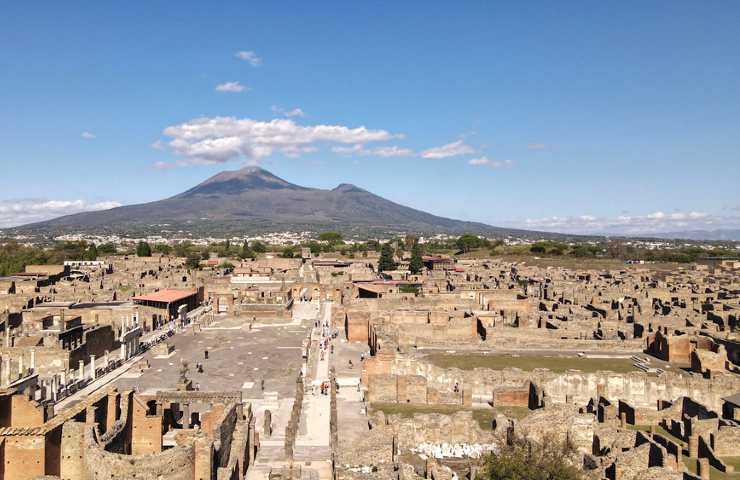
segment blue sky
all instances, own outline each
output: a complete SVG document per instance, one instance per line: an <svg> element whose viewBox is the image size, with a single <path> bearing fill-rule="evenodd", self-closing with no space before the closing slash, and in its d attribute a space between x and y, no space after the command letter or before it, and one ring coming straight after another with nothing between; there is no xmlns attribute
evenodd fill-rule
<svg viewBox="0 0 740 480"><path fill-rule="evenodd" d="M560 231L642 232L740 227L740 2L597 2L289 2L48 2L5 4L0 22L0 158L3 180L0 195L0 227L74 211L155 200L184 190L219 171L256 163L296 184L326 188L350 182L392 200L441 215L502 225Z"/></svg>

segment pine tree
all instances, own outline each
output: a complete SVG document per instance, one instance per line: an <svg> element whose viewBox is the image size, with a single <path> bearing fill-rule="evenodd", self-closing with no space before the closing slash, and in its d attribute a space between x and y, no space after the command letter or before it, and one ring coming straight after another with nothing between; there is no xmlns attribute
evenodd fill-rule
<svg viewBox="0 0 740 480"><path fill-rule="evenodd" d="M137 244L136 253L137 257L151 257L152 253L150 245L147 242L141 241Z"/></svg>
<svg viewBox="0 0 740 480"><path fill-rule="evenodd" d="M412 253L409 266L409 269L412 274L419 274L422 270L424 266L423 264L422 257L421 246L417 243L412 246Z"/></svg>
<svg viewBox="0 0 740 480"><path fill-rule="evenodd" d="M245 241L242 246L240 251L239 256L242 260L249 258L254 258L255 256L254 252L251 250L247 241Z"/></svg>
<svg viewBox="0 0 740 480"><path fill-rule="evenodd" d="M396 268L396 264L394 261L393 253L393 249L390 243L386 243L382 245L380 257L379 259L378 270L380 272L391 270L393 270Z"/></svg>
<svg viewBox="0 0 740 480"><path fill-rule="evenodd" d="M98 251L96 245L92 242L84 254L84 260L96 260L98 255Z"/></svg>

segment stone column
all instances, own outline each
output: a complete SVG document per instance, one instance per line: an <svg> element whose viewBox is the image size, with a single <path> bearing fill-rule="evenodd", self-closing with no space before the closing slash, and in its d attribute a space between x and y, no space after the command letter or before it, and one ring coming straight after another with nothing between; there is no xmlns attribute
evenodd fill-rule
<svg viewBox="0 0 740 480"><path fill-rule="evenodd" d="M95 373L96 368L95 363L95 355L90 355L90 365L91 371L90 376L91 380L95 380L96 376L96 371Z"/></svg>
<svg viewBox="0 0 740 480"><path fill-rule="evenodd" d="M124 342L122 342L120 346L120 359L122 362L126 360L126 343Z"/></svg>
<svg viewBox="0 0 740 480"><path fill-rule="evenodd" d="M23 357L22 352L18 360L18 373L20 377L23 377L24 372L23 363Z"/></svg>
<svg viewBox="0 0 740 480"><path fill-rule="evenodd" d="M255 452L257 446L256 444L258 440L255 430L255 420L253 416L249 421L248 436L248 445L249 449L248 456L248 466L251 467L254 462Z"/></svg>
<svg viewBox="0 0 740 480"><path fill-rule="evenodd" d="M105 350L104 357L104 365L106 368L109 364L110 360L109 355L109 351L107 350Z"/></svg>
<svg viewBox="0 0 740 480"><path fill-rule="evenodd" d="M35 372L36 365L35 362L35 349L30 349L30 366L31 370Z"/></svg>
<svg viewBox="0 0 740 480"><path fill-rule="evenodd" d="M697 461L697 473L701 480L710 480L710 467L708 458L698 458Z"/></svg>
<svg viewBox="0 0 740 480"><path fill-rule="evenodd" d="M78 371L78 379L80 380L84 380L84 364L83 360L79 360Z"/></svg>
<svg viewBox="0 0 740 480"><path fill-rule="evenodd" d="M183 406L183 428L185 429L189 429L190 427L191 416L190 405L189 403L184 403Z"/></svg>
<svg viewBox="0 0 740 480"><path fill-rule="evenodd" d="M1 373L0 371L1 377L1 384L4 386L8 386L10 382L10 358L6 355L2 355L2 364L0 365Z"/></svg>
<svg viewBox="0 0 740 480"><path fill-rule="evenodd" d="M688 445L689 457L692 458L697 458L698 456L698 435L696 434L691 434L689 437L688 441Z"/></svg>
<svg viewBox="0 0 740 480"><path fill-rule="evenodd" d="M269 410L265 410L264 415L264 419L263 432L266 438L268 438L271 436L272 428L271 415L271 411Z"/></svg>

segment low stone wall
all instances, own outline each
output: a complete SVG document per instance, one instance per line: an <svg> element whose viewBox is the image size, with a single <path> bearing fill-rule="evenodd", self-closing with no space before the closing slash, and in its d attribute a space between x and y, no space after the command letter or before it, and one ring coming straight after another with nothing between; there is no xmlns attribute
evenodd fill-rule
<svg viewBox="0 0 740 480"><path fill-rule="evenodd" d="M567 397L583 405L600 395L613 400L622 399L637 408L657 409L658 400L675 400L683 396L690 397L715 411L721 411L724 397L729 396L740 390L740 377L724 375L708 379L684 376L667 372L659 377L648 376L641 372L620 373L610 372L585 373L575 369L561 374L543 369L526 372L514 369L494 370L480 368L473 370L445 369L409 356L397 356L390 368L391 375L417 375L427 378L427 388L443 392L452 392L455 384L464 385L472 390L473 398L492 401L494 389L502 387L519 387L530 380L543 390L552 402L565 403Z"/></svg>

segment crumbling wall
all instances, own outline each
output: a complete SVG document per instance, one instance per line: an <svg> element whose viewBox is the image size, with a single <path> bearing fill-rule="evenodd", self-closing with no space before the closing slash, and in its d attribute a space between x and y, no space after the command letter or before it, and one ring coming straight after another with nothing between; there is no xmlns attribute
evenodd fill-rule
<svg viewBox="0 0 740 480"><path fill-rule="evenodd" d="M192 446L176 446L158 454L150 455L125 455L108 452L102 449L95 439L95 433L93 427L86 427L84 438L84 456L85 466L84 477L75 477L87 480L128 480L132 478L143 480L192 480L194 471L194 454Z"/></svg>

